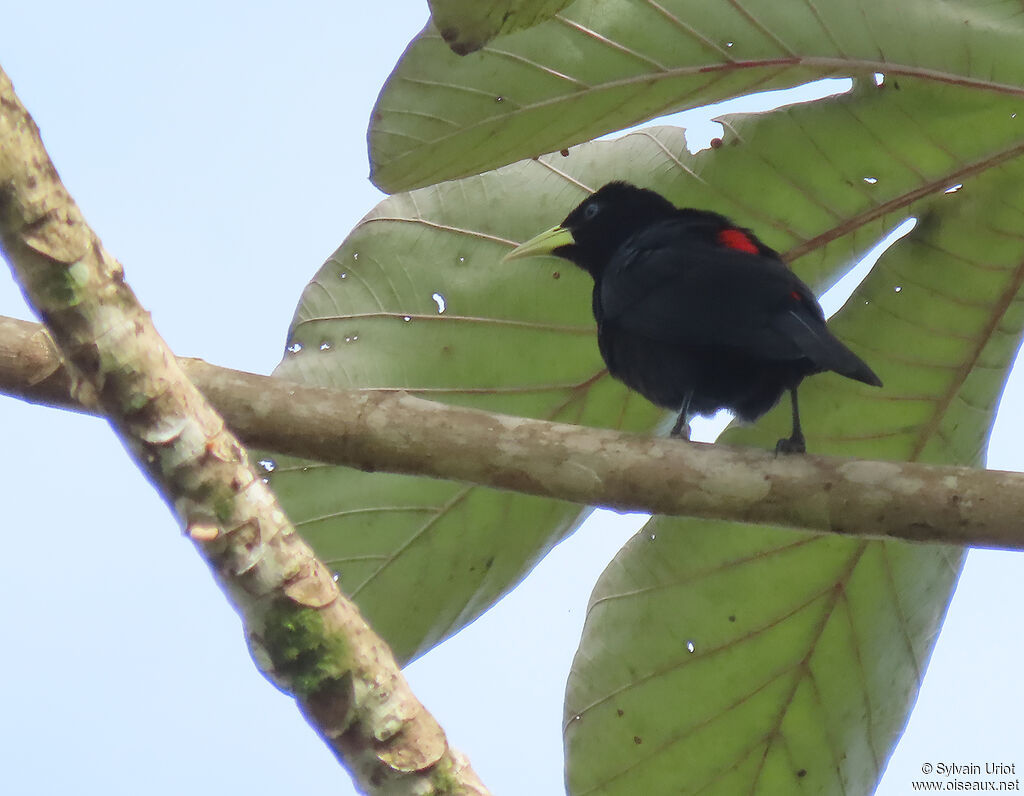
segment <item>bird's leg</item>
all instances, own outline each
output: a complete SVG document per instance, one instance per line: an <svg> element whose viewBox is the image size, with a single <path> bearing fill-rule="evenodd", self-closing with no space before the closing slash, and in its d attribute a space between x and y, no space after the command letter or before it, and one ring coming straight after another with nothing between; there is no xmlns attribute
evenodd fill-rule
<svg viewBox="0 0 1024 796"><path fill-rule="evenodd" d="M685 396L677 419L670 433L670 438L679 438L690 441L689 411L689 407L692 397L692 391L688 391Z"/></svg>
<svg viewBox="0 0 1024 796"><path fill-rule="evenodd" d="M776 454L783 453L806 453L806 447L805 439L802 432L799 415L797 392L797 387L793 385L790 389L792 412L792 432L789 438L779 440L776 446Z"/></svg>

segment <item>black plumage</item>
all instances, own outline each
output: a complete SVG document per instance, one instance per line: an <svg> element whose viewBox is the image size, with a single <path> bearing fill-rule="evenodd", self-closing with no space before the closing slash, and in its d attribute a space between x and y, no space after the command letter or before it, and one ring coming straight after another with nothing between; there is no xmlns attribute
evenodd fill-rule
<svg viewBox="0 0 1024 796"><path fill-rule="evenodd" d="M787 389L792 395L793 433L778 443L777 451L805 450L796 397L800 381L810 375L829 370L876 387L882 383L875 373L828 330L822 310L810 289L752 232L711 211L677 208L657 193L622 182L606 184L574 209L559 226L516 248L508 258L549 253L565 258L587 271L594 278L593 303L600 350L610 374L658 405L681 413L672 434L687 437L689 417L728 408L744 421L753 421L773 407Z"/></svg>

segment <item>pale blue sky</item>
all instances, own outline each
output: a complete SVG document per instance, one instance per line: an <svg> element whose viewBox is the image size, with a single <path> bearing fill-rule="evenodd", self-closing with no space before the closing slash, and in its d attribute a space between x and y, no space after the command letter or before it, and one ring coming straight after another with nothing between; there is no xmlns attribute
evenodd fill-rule
<svg viewBox="0 0 1024 796"><path fill-rule="evenodd" d="M168 8L126 2L7 4L0 27L0 60L33 116L66 183L176 353L265 374L278 362L292 311L305 282L381 195L366 181L365 129L373 102L392 65L427 17L425 0L392 0L376 6L337 2L225 4L182 2ZM0 581L0 620L5 630L0 671L0 792L13 794L352 793L348 779L288 700L265 682L249 660L238 620L166 509L100 421L0 398L0 478L4 499L4 576ZM605 514L549 556L518 591L477 623L409 668L412 685L496 794L561 793L561 698L591 584L631 531ZM1024 762L1024 688L1018 675L1024 571L1019 554L972 553L905 739L878 793L903 796L923 762ZM1024 403L1024 385L1014 385L992 449L991 466L1020 470L1024 440L1013 418ZM10 279L0 278L0 314L31 317Z"/></svg>

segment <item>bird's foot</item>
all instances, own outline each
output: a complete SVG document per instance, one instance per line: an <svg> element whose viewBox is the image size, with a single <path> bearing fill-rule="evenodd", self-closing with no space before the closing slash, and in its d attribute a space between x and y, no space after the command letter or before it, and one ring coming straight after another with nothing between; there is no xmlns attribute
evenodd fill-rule
<svg viewBox="0 0 1024 796"><path fill-rule="evenodd" d="M681 439L685 441L690 441L690 426L688 422L677 422L669 434L670 438L674 438Z"/></svg>
<svg viewBox="0 0 1024 796"><path fill-rule="evenodd" d="M777 443L775 450L776 455L798 453L802 454L806 452L806 445L805 440L802 435L798 436L795 435L789 438L780 439Z"/></svg>

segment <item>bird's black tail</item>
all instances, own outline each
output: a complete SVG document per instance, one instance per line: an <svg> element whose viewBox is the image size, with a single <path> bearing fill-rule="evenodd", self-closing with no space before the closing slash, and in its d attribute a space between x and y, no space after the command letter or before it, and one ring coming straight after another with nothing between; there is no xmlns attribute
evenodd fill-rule
<svg viewBox="0 0 1024 796"><path fill-rule="evenodd" d="M882 381L868 365L833 335L824 324L820 325L808 323L798 312L790 312L786 324L793 339L808 358L819 367L872 386L882 386Z"/></svg>
<svg viewBox="0 0 1024 796"><path fill-rule="evenodd" d="M868 365L841 342L829 333L831 339L829 349L829 357L827 361L816 363L845 377L859 381L872 386L882 387L882 381Z"/></svg>

